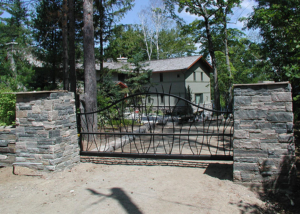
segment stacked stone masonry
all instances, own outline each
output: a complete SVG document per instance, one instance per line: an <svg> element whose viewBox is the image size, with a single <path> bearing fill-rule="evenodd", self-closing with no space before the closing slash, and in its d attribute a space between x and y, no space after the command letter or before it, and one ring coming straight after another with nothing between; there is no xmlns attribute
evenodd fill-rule
<svg viewBox="0 0 300 214"><path fill-rule="evenodd" d="M6 127L0 127L0 166L6 166L10 165L15 162L15 145L16 141L15 128L10 126Z"/></svg>
<svg viewBox="0 0 300 214"><path fill-rule="evenodd" d="M200 161L184 160L164 159L149 159L129 158L109 157L86 156L81 156L81 162L86 163L104 164L109 165L135 165L156 166L168 166L187 167L204 168L208 167L208 166L210 162Z"/></svg>
<svg viewBox="0 0 300 214"><path fill-rule="evenodd" d="M284 189L290 186L291 176L295 155L295 151L293 131L293 121L291 85L286 81L281 83L267 83L247 85L235 85L234 88L234 175L234 181L241 183L247 186L252 186L256 185L256 188L266 191Z"/></svg>
<svg viewBox="0 0 300 214"><path fill-rule="evenodd" d="M40 92L16 93L17 97L16 112L16 133L17 137L16 148L16 159L15 166L22 166L40 170L50 171L59 170L71 167L80 161L76 121L75 104L74 93L63 91L50 91L48 92Z"/></svg>

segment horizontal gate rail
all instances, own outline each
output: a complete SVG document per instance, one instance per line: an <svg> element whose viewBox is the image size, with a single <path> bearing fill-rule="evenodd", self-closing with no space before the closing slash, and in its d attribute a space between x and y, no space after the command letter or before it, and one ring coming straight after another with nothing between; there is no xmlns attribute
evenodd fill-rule
<svg viewBox="0 0 300 214"><path fill-rule="evenodd" d="M149 158L168 159L175 159L194 160L218 160L231 161L233 160L233 156L229 155L182 155L162 154L150 154L130 153L124 153L104 152L100 152L92 151L86 152L82 151L81 150L80 155L87 156L100 156L115 157L119 157L138 158Z"/></svg>
<svg viewBox="0 0 300 214"><path fill-rule="evenodd" d="M198 133L178 133L125 133L121 133L115 132L117 133L98 132L93 132L89 133L87 132L83 132L82 135L86 134L97 135L130 135L147 136L229 136L229 137L233 135L231 134L213 133L202 133L204 134Z"/></svg>

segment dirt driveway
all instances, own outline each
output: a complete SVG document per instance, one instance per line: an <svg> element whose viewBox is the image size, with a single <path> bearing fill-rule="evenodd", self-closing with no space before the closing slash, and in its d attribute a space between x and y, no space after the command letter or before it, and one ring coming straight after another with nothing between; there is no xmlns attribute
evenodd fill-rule
<svg viewBox="0 0 300 214"><path fill-rule="evenodd" d="M70 213L74 214L88 213L115 214L128 213L132 214L146 213L173 213L223 213L249 213L264 205L262 201L258 199L257 195L243 187L232 182L232 164L213 163L209 164L204 164L202 168L175 167L163 166L145 166L101 165L82 163L73 168L72 170L48 174L41 177L23 176L12 175L12 167L0 168L0 213L29 213Z"/></svg>

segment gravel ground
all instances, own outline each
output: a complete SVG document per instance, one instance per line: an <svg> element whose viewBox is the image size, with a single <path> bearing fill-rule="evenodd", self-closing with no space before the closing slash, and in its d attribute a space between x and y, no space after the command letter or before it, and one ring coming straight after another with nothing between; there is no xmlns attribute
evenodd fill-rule
<svg viewBox="0 0 300 214"><path fill-rule="evenodd" d="M232 182L232 164L218 163L204 164L202 168L158 166L99 165L101 164L81 163L70 170L52 173L41 176L27 176L13 175L11 167L0 168L0 213L45 213L104 213L128 213L133 214L146 213L211 213L231 213L259 213L264 204L255 193L251 192L247 188Z"/></svg>

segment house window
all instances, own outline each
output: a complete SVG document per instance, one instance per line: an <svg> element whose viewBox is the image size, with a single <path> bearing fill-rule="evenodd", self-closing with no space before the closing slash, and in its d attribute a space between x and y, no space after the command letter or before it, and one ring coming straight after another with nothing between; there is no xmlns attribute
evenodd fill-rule
<svg viewBox="0 0 300 214"><path fill-rule="evenodd" d="M201 81L203 81L203 72L201 72Z"/></svg>
<svg viewBox="0 0 300 214"><path fill-rule="evenodd" d="M161 104L162 103L164 103L164 95L160 95Z"/></svg>
<svg viewBox="0 0 300 214"><path fill-rule="evenodd" d="M148 96L148 103L151 103L151 96Z"/></svg>
<svg viewBox="0 0 300 214"><path fill-rule="evenodd" d="M180 76L181 75L177 74L177 78L180 78Z"/></svg>
<svg viewBox="0 0 300 214"><path fill-rule="evenodd" d="M119 73L118 76L118 81L124 82L125 80L125 74L121 73Z"/></svg>
<svg viewBox="0 0 300 214"><path fill-rule="evenodd" d="M193 72L193 81L196 81L196 74L197 73Z"/></svg>
<svg viewBox="0 0 300 214"><path fill-rule="evenodd" d="M163 73L160 73L160 82L163 82Z"/></svg>
<svg viewBox="0 0 300 214"><path fill-rule="evenodd" d="M202 104L203 102L203 93L198 93L200 94L195 94L195 103L198 104Z"/></svg>

